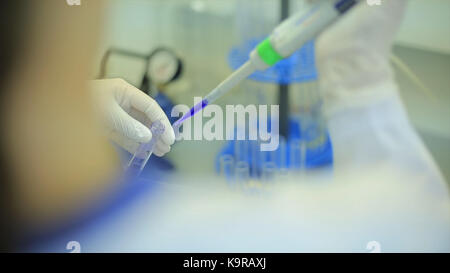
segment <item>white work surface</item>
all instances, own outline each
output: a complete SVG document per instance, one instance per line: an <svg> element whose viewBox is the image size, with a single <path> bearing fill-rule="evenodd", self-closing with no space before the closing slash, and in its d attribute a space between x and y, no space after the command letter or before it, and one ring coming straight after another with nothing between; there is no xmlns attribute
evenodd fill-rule
<svg viewBox="0 0 450 273"><path fill-rule="evenodd" d="M385 166L379 166L374 170L376 179L366 179L372 175L366 171L362 181L359 176L352 175L340 180L333 179L332 169L324 169L307 174L297 174L279 179L261 194L249 194L242 190L231 190L225 181L213 174L212 170L214 153L209 149L195 149L196 145L191 143L184 147L174 147L174 155L189 149L195 150L191 157L178 161L193 165L205 164L203 168L210 168L211 174L189 173L182 170L189 166L179 166L179 171L167 175L157 182L141 179L139 193L107 214L85 224L34 245L30 251L70 252L64 248L69 241L80 242L82 252L298 252L346 251L359 252L370 252L365 248L370 241L378 241L382 252L401 251L449 251L450 243L449 225L450 215L442 215L448 211L442 202L447 200L445 194L429 186L412 184L406 179L394 179L397 174ZM393 179L380 179L380 172Z"/></svg>

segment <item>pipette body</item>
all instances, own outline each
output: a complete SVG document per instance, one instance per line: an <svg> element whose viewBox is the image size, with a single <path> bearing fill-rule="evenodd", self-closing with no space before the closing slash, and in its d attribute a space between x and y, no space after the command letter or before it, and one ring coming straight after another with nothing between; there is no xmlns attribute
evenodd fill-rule
<svg viewBox="0 0 450 273"><path fill-rule="evenodd" d="M288 57L310 40L316 37L325 29L358 3L358 0L343 0L331 1L321 2L309 10L300 12L288 18L275 28L271 35L259 44L250 54L249 60L243 64L240 68L235 71L208 94L204 98L202 102L194 106L192 109L173 124L174 129L180 127L183 122L191 117L208 105L222 96L257 70L264 70L274 65L279 61Z"/></svg>

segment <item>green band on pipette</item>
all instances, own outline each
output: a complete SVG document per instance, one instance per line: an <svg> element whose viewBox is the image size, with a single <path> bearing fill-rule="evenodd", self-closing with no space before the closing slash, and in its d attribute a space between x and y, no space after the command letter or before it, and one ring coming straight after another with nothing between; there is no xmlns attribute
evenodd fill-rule
<svg viewBox="0 0 450 273"><path fill-rule="evenodd" d="M257 47L257 51L259 55L264 62L270 66L274 65L275 64L279 61L283 59L283 57L278 54L272 46L270 42L270 38L266 38L265 40L260 43Z"/></svg>

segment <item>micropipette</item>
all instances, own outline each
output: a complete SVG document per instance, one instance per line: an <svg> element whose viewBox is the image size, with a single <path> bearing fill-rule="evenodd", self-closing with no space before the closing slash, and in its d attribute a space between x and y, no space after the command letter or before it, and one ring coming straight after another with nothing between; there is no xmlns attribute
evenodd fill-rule
<svg viewBox="0 0 450 273"><path fill-rule="evenodd" d="M308 41L316 37L325 29L358 3L358 0L343 0L333 1L323 1L315 6L310 10L300 12L288 18L275 28L271 35L260 43L256 47L250 54L249 60L216 87L199 103L193 106L189 112L185 114L173 124L174 129L179 128L183 122L191 117L208 105L222 96L257 70L264 70L274 65L279 61L290 56Z"/></svg>
<svg viewBox="0 0 450 273"><path fill-rule="evenodd" d="M152 139L148 143L144 143L140 144L137 150L132 157L126 167L125 173L127 177L134 176L139 176L153 152L155 146L157 142L160 137L164 132L165 128L161 121L157 120L157 121L153 122L149 129L152 133Z"/></svg>

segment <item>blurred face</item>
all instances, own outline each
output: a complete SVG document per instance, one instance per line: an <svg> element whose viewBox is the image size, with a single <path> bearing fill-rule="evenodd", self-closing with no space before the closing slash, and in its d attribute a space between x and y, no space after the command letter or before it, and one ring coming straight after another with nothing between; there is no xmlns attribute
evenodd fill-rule
<svg viewBox="0 0 450 273"><path fill-rule="evenodd" d="M93 78L92 59L100 33L102 18L102 1L94 0L83 0L81 6L70 6L64 1L28 1L32 15L27 26L26 50L20 54L19 64L13 73L5 93L7 109L2 109L6 125L3 129L6 141L6 151L12 173L19 215L28 222L41 224L81 208L107 187L107 181L111 180L113 170L117 163L116 157L108 143L98 131L98 125L93 117L89 95L86 85L88 80Z"/></svg>

